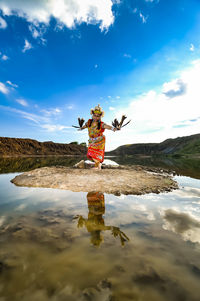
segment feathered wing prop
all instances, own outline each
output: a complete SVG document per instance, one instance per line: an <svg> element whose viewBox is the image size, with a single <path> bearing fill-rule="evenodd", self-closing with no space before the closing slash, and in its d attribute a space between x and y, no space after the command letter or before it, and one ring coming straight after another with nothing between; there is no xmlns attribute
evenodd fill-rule
<svg viewBox="0 0 200 301"><path fill-rule="evenodd" d="M118 130L119 126L119 123L117 119L115 118L113 122L112 123L113 127L117 128Z"/></svg>
<svg viewBox="0 0 200 301"><path fill-rule="evenodd" d="M80 120L80 116L78 119L79 125L81 128L83 125L85 120L82 118Z"/></svg>
<svg viewBox="0 0 200 301"><path fill-rule="evenodd" d="M121 120L119 123L117 119L116 120L116 117L112 123L113 127L114 127L118 130L119 130L123 127L127 125L129 123L130 123L131 120L130 120L125 124L123 125L124 120L127 118L125 115L122 115Z"/></svg>
<svg viewBox="0 0 200 301"><path fill-rule="evenodd" d="M81 128L83 125L85 120L82 118L78 117L78 120L79 126L76 126L72 125L72 127L77 128Z"/></svg>

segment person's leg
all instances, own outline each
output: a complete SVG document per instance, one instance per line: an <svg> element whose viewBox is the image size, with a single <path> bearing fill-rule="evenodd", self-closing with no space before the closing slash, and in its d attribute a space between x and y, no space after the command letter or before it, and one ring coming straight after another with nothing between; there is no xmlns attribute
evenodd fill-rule
<svg viewBox="0 0 200 301"><path fill-rule="evenodd" d="M101 169L101 163L97 160L93 158L93 160L95 163L95 167L93 168L97 169Z"/></svg>

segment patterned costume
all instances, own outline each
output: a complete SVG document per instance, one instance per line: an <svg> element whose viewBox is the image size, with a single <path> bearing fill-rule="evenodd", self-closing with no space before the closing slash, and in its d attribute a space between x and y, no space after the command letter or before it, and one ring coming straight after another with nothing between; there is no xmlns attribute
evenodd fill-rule
<svg viewBox="0 0 200 301"><path fill-rule="evenodd" d="M105 129L101 126L103 126L103 122L100 123L100 129L98 129L98 125L94 125L94 123L90 118L87 123L89 125L91 124L91 126L89 126L88 127L89 140L87 141L89 142L88 147L87 157L90 159L94 158L95 159L102 163L104 159L105 145L105 137L103 134L103 133Z"/></svg>

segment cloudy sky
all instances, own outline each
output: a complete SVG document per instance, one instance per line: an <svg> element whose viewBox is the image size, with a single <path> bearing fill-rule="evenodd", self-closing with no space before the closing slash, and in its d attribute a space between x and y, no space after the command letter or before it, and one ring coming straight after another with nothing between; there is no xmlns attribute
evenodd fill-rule
<svg viewBox="0 0 200 301"><path fill-rule="evenodd" d="M166 139L200 133L200 1L196 0L27 0L0 0L0 136L7 137L32 138L41 141L50 141L68 143L72 141L87 142L87 130L79 132L70 126L77 123L77 117L82 117L87 121L90 117L90 109L99 103L105 111L104 121L109 124L116 117L120 118L124 113L133 121L119 132L106 131L107 143L105 149L109 150L123 144L153 142L160 142Z"/></svg>

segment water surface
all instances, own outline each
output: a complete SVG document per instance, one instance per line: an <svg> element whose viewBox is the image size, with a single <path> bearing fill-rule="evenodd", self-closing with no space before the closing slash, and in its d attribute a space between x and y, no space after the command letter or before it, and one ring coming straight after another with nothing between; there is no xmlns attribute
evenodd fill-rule
<svg viewBox="0 0 200 301"><path fill-rule="evenodd" d="M168 193L154 194L149 194L141 196L117 196L99 193L76 193L69 191L50 189L16 187L9 182L17 174L12 166L12 173L2 173L0 177L0 300L99 300L129 300L152 301L179 300L198 301L200 294L200 196L200 180L188 176L192 170L188 170L187 176L181 175L175 177L179 184L179 189ZM21 168L19 162L17 168ZM23 166L28 164L22 162Z"/></svg>

